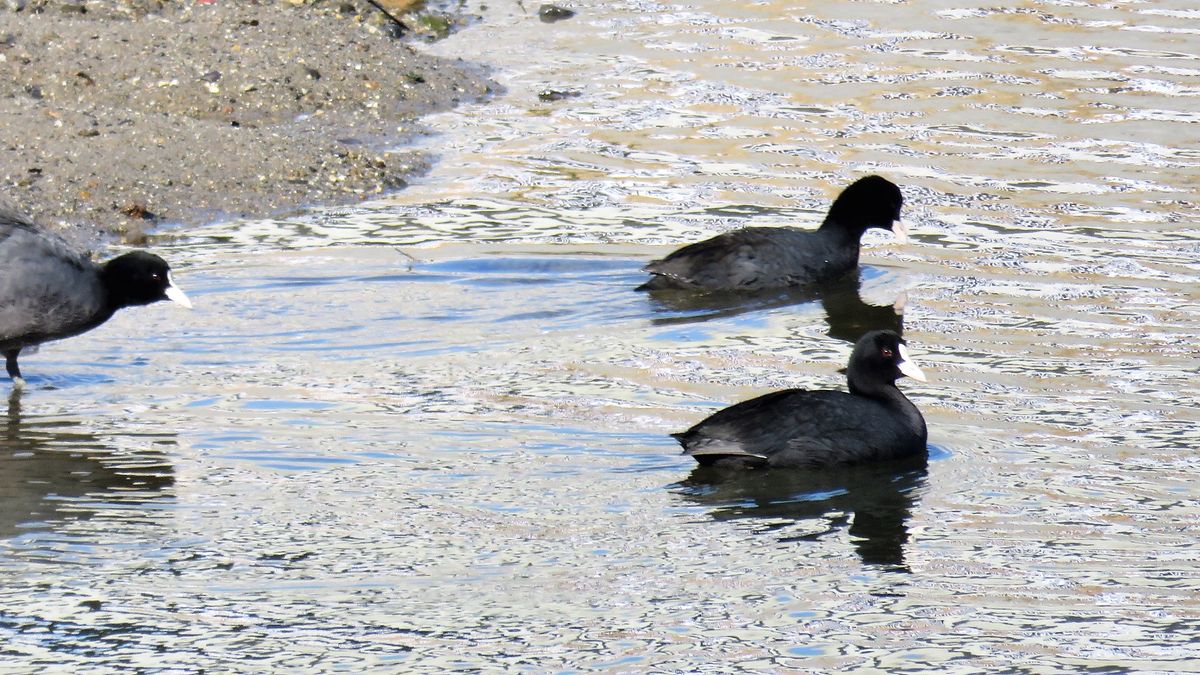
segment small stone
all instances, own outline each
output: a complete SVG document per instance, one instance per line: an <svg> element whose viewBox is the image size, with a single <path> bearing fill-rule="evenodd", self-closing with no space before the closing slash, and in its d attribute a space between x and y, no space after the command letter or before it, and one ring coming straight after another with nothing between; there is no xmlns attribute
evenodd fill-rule
<svg viewBox="0 0 1200 675"><path fill-rule="evenodd" d="M539 100L543 102L555 102L570 98L581 96L581 91L571 90L564 90L546 89L538 94Z"/></svg>
<svg viewBox="0 0 1200 675"><path fill-rule="evenodd" d="M132 202L119 209L122 214L134 219L143 220L151 220L156 217L153 213L149 211L145 205Z"/></svg>
<svg viewBox="0 0 1200 675"><path fill-rule="evenodd" d="M557 5L549 4L544 4L539 7L538 14L540 20L545 23L552 23L574 17L577 12Z"/></svg>

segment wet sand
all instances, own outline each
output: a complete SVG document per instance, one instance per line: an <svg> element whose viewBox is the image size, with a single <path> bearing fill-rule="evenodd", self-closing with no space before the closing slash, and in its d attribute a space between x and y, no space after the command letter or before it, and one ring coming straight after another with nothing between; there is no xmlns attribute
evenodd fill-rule
<svg viewBox="0 0 1200 675"><path fill-rule="evenodd" d="M42 1L0 3L0 123L4 128L0 173L3 197L40 220L90 245L110 235L134 243L153 227L285 214L307 206L353 203L401 188L408 178L427 167L427 157L405 148L421 116L487 95L494 86L478 66L425 55L413 47L411 36L396 38L390 20L366 2L156 2L152 0Z"/></svg>

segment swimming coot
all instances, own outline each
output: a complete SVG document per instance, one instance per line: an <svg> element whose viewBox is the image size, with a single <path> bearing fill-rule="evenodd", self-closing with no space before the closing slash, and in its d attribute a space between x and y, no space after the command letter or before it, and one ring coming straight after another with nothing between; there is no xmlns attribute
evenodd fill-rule
<svg viewBox="0 0 1200 675"><path fill-rule="evenodd" d="M732 231L679 249L662 259L651 262L643 269L654 276L637 290L751 291L816 284L839 277L857 267L861 236L869 228L891 229L902 243L907 240L907 232L899 219L903 198L897 185L879 176L869 176L852 183L835 200L821 226L815 231L783 227L753 227Z"/></svg>
<svg viewBox="0 0 1200 675"><path fill-rule="evenodd" d="M903 338L891 331L874 331L862 337L855 345L847 370L849 392L794 389L775 392L737 404L717 412L685 432L673 435L688 454L704 465L744 467L816 467L907 458L926 452L927 429L920 411L896 388L895 381L905 375L924 381L924 374L908 357Z"/></svg>
<svg viewBox="0 0 1200 675"><path fill-rule="evenodd" d="M44 342L78 335L105 322L120 308L168 299L190 308L191 304L185 294L172 283L169 267L160 257L141 251L124 254L100 266L56 235L40 228L27 217L0 201L0 351L5 357L7 372L18 388L23 384L17 360L21 350Z"/></svg>

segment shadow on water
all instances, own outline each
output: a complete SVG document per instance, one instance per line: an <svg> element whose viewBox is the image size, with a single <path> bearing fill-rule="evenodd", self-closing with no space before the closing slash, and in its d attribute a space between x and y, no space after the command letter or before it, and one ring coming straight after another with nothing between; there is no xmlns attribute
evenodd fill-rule
<svg viewBox="0 0 1200 675"><path fill-rule="evenodd" d="M147 448L135 453L120 453L108 446L97 436L79 428L77 421L48 418L27 418L22 415L21 391L14 391L9 395L6 419L0 430L0 538L7 538L40 530L51 530L56 522L85 520L114 505L143 505L169 498L164 492L174 484L173 469L163 451Z"/></svg>
<svg viewBox="0 0 1200 675"><path fill-rule="evenodd" d="M865 564L884 566L894 571L908 572L904 550L908 540L907 521L927 481L927 459L919 458L901 462L836 468L819 471L736 471L705 467L696 467L688 478L674 486L680 496L708 509L712 518L719 521L750 519L761 521L757 531L762 534L780 534L801 521L823 521L818 528L799 535L779 536L781 542L816 540L846 528L858 555Z"/></svg>
<svg viewBox="0 0 1200 675"><path fill-rule="evenodd" d="M501 255L443 260L418 264L405 279L453 284L466 289L475 297L496 299L485 303L487 309L497 311L510 306L517 311L486 315L488 323L506 323L523 320L552 320L556 327L569 328L641 317L645 313L633 293L624 294L619 291L633 286L638 278L638 260L582 254L563 255ZM517 302L513 301L513 295L525 295Z"/></svg>
<svg viewBox="0 0 1200 675"><path fill-rule="evenodd" d="M888 329L903 334L903 293L892 304L875 304L863 299L865 282L880 275L865 269L841 278L818 289L807 288L779 290L753 294L725 293L700 293L684 291L654 291L649 294L652 307L656 312L675 314L652 319L656 325L673 325L724 319L752 312L770 310L813 302L819 302L826 316L829 336L853 343L864 334L874 330Z"/></svg>

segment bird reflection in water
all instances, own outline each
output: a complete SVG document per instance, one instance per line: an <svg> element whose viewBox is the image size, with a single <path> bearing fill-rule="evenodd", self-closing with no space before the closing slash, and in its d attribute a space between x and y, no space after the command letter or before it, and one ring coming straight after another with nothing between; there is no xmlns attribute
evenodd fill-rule
<svg viewBox="0 0 1200 675"><path fill-rule="evenodd" d="M890 302L879 304L863 299L864 282L868 279L880 277L880 273L863 268L817 288L797 288L756 293L704 292L674 290L654 291L649 296L656 311L675 315L659 317L652 321L657 325L685 324L730 318L747 313L774 309L813 302L820 302L829 327L827 334L832 337L852 343L872 330L890 330L902 335L905 295L901 292Z"/></svg>
<svg viewBox="0 0 1200 675"><path fill-rule="evenodd" d="M696 504L707 507L710 516L717 521L748 520L761 521L760 533L777 534L782 542L816 540L846 528L857 554L865 564L881 566L891 571L908 572L904 551L909 539L908 522L927 481L927 459L922 457L906 461L839 467L810 471L766 470L734 471L698 466L688 478L675 486L679 495ZM789 535L786 531L802 521L819 521L819 529L799 535Z"/></svg>
<svg viewBox="0 0 1200 675"><path fill-rule="evenodd" d="M88 519L101 512L120 510L124 519L137 518L139 510L130 511L129 506L148 506L174 497L168 491L174 484L173 468L164 452L155 447L165 439L158 436L140 438L144 445L136 451L120 451L108 446L101 438L81 428L77 420L46 417L30 417L22 414L21 390L13 390L8 399L7 415L0 429L0 538L7 538L38 531L51 530L61 523Z"/></svg>

